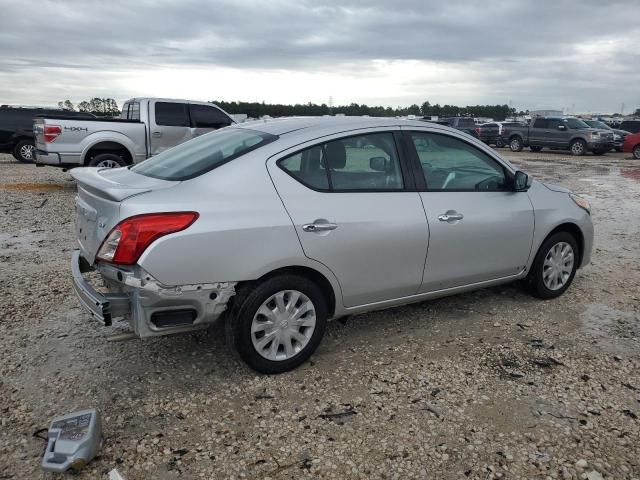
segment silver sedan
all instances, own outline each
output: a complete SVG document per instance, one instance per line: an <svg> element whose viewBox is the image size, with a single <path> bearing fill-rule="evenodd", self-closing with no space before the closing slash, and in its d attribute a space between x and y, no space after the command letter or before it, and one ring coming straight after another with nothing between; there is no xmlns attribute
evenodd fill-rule
<svg viewBox="0 0 640 480"><path fill-rule="evenodd" d="M590 262L593 234L589 202L561 187L539 183L501 158L496 152L462 132L432 123L387 118L293 118L236 125L194 139L131 167L114 169L80 168L71 171L78 184L76 233L79 247L71 259L75 290L83 307L108 326L114 317L126 317L135 333L142 337L197 330L224 318L229 342L252 368L265 373L285 372L304 362L319 346L328 319L416 302L523 279L535 296L545 299L557 298L569 287L578 268ZM83 274L94 269L104 278L106 288L98 292Z"/></svg>

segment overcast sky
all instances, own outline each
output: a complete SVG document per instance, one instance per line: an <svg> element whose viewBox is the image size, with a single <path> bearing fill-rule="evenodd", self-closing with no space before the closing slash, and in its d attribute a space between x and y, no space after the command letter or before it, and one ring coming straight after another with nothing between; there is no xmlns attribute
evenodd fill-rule
<svg viewBox="0 0 640 480"><path fill-rule="evenodd" d="M471 1L383 0L239 0L231 1L201 0L65 0L48 1L0 0L2 27L0 31L0 103L51 105L68 98L75 103L95 96L115 98L119 103L132 96L158 96L208 100L214 99L296 103L328 103L331 96L335 105L354 102L390 106L425 102L445 104L509 104L522 109L565 108L570 112L617 112L624 102L626 113L640 106L640 0L477 0Z"/></svg>

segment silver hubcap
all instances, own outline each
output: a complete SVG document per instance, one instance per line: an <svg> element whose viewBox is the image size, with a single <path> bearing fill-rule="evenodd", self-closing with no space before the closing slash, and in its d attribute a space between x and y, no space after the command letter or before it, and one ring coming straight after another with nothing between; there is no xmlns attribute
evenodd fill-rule
<svg viewBox="0 0 640 480"><path fill-rule="evenodd" d="M100 162L95 166L102 168L116 168L121 167L119 163L113 160L104 160Z"/></svg>
<svg viewBox="0 0 640 480"><path fill-rule="evenodd" d="M264 358L274 361L283 361L293 357L306 347L312 337L316 324L316 314L314 305L307 296L297 290L283 290L269 297L258 309L253 319L251 327L251 337L254 348Z"/></svg>
<svg viewBox="0 0 640 480"><path fill-rule="evenodd" d="M581 154L583 151L583 146L581 142L577 142L572 145L572 152L576 154Z"/></svg>
<svg viewBox="0 0 640 480"><path fill-rule="evenodd" d="M32 145L23 145L20 149L20 153L23 158L26 159L30 160L33 158L33 154L34 146Z"/></svg>
<svg viewBox="0 0 640 480"><path fill-rule="evenodd" d="M520 142L517 140L512 140L511 145L511 149L515 151L516 149L517 151L520 145Z"/></svg>
<svg viewBox="0 0 640 480"><path fill-rule="evenodd" d="M574 251L570 244L563 242L559 242L552 247L547 254L543 266L543 280L546 287L551 290L557 290L563 287L567 282L573 270L574 260Z"/></svg>

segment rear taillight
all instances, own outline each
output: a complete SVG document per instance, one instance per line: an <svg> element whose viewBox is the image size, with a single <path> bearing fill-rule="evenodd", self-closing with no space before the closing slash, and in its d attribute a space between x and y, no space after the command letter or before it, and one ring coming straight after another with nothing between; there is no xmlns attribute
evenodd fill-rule
<svg viewBox="0 0 640 480"><path fill-rule="evenodd" d="M52 142L60 135L62 130L60 126L56 125L45 125L43 130L44 134L44 139L46 143L50 143Z"/></svg>
<svg viewBox="0 0 640 480"><path fill-rule="evenodd" d="M509 131L508 129L503 127L502 131L502 135L507 135Z"/></svg>
<svg viewBox="0 0 640 480"><path fill-rule="evenodd" d="M474 132L475 132L477 136L479 136L481 132L481 128L480 127L476 127L474 130Z"/></svg>
<svg viewBox="0 0 640 480"><path fill-rule="evenodd" d="M170 212L166 213L145 214L131 217L124 220L114 227L103 242L96 256L96 260L100 260L123 265L134 265L141 255L149 245L162 236L184 230L194 223L199 216L198 212Z"/></svg>

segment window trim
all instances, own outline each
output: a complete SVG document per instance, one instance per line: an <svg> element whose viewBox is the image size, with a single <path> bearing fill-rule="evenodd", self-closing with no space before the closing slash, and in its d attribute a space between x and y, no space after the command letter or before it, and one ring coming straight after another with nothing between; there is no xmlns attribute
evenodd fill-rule
<svg viewBox="0 0 640 480"><path fill-rule="evenodd" d="M513 192L511 185L512 185L514 177L514 173L504 164L496 158L460 136L452 135L447 132L440 132L428 130L418 130L413 129L409 130L403 130L404 142L407 146L409 153L408 158L412 165L414 174L416 177L416 190L419 192L435 192L439 193L456 192L463 192L484 193L495 192ZM412 133L432 135L438 135L453 138L467 145L484 154L495 163L503 170L507 184L507 187L503 189L481 190L469 189L430 189L425 177L417 150L411 137Z"/></svg>
<svg viewBox="0 0 640 480"><path fill-rule="evenodd" d="M321 193L341 194L342 193L393 193L400 192L415 191L413 172L410 173L410 166L408 163L404 145L402 141L402 132L398 129L391 129L389 130L382 130L354 133L348 135L330 138L304 147L288 154L275 160L275 165L294 180L309 189ZM324 151L324 144L349 138L366 136L381 133L390 133L393 138L403 183L403 188L397 189L348 189L334 190L332 184L331 177L326 168L328 189L321 189L307 183L295 176L281 165L283 161L300 153L318 146ZM315 142L321 138L310 140Z"/></svg>

